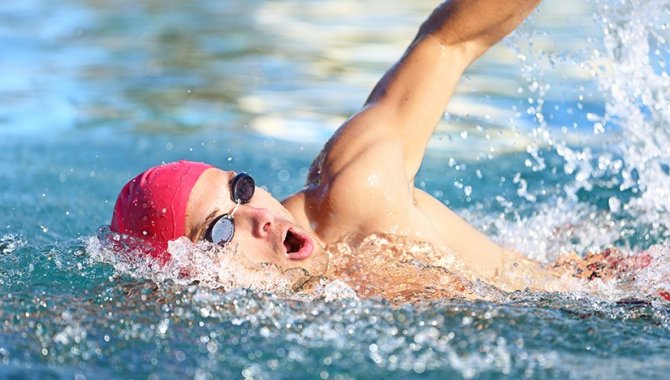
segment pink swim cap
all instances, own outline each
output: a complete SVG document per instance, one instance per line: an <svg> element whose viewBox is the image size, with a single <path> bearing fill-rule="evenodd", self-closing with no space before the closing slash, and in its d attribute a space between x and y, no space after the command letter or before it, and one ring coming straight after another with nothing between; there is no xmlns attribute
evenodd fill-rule
<svg viewBox="0 0 670 380"><path fill-rule="evenodd" d="M184 161L179 161L153 167L140 174L125 185L118 196L114 210L110 227L111 231L140 238L150 244L153 249L150 254L164 262L171 258L167 250L169 241L185 235L185 217L187 205L192 188L202 173L213 166L203 163Z"/></svg>

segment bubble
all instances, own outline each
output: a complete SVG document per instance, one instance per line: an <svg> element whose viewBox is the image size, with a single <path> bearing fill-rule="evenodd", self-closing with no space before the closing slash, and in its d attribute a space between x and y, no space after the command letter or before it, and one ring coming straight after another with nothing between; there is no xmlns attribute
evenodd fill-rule
<svg viewBox="0 0 670 380"><path fill-rule="evenodd" d="M279 180L282 182L286 182L289 180L290 176L290 175L288 171L289 170L283 169L279 171L277 175Z"/></svg>
<svg viewBox="0 0 670 380"><path fill-rule="evenodd" d="M157 330L160 335L165 335L168 329L169 325L169 321L168 319L164 319L160 321L157 327Z"/></svg>
<svg viewBox="0 0 670 380"><path fill-rule="evenodd" d="M463 188L464 192L464 194L467 196L465 197L470 197L472 193L472 187L468 185Z"/></svg>

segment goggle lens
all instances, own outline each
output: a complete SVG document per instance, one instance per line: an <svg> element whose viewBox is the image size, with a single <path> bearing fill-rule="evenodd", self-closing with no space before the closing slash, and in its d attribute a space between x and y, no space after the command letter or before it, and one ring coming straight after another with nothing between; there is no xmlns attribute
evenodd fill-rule
<svg viewBox="0 0 670 380"><path fill-rule="evenodd" d="M207 234L206 239L210 241L219 245L223 245L231 241L234 235L235 229L233 221L228 215L223 215L213 222L211 229Z"/></svg>
<svg viewBox="0 0 670 380"><path fill-rule="evenodd" d="M255 191L255 182L253 178L249 175L245 173L238 173L234 178L231 185L231 196L233 201L238 204L244 204L249 202L253 196Z"/></svg>

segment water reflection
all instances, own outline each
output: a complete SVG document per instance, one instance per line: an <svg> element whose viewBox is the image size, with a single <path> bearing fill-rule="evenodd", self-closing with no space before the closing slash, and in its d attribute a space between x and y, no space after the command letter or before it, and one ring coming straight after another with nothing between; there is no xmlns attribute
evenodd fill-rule
<svg viewBox="0 0 670 380"><path fill-rule="evenodd" d="M205 130L243 130L248 126L256 133L285 139L323 142L344 118L357 111L372 85L405 48L422 19L433 8L433 3L405 3L338 1L313 2L307 1L190 2L168 1L74 1L55 6L46 1L37 0L19 5L8 3L0 6L4 21L2 56L11 58L3 64L7 76L0 86L0 99L9 106L0 115L6 131L45 131L72 128L106 128L145 132L191 132ZM590 53L593 39L592 5L582 4L562 7L560 2L547 1L542 12L509 40L512 47L497 47L472 67L448 110L450 117L442 127L444 138L434 143L460 152L458 133L468 129L470 138L481 143L478 152L520 150L529 142L525 133L537 123L533 114L528 115L526 100L538 98L536 78L540 76L554 87L542 100L550 128L587 124L582 114L602 111L602 103L586 68L572 64ZM580 94L586 97L578 109L576 99Z"/></svg>

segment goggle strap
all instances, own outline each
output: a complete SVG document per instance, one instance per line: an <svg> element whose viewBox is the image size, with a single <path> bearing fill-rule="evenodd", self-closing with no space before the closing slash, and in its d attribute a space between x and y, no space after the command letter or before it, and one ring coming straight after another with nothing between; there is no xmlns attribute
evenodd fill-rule
<svg viewBox="0 0 670 380"><path fill-rule="evenodd" d="M238 202L237 202L234 207L233 209L229 214L229 215L231 219L234 215L236 211L240 205L242 203Z"/></svg>

